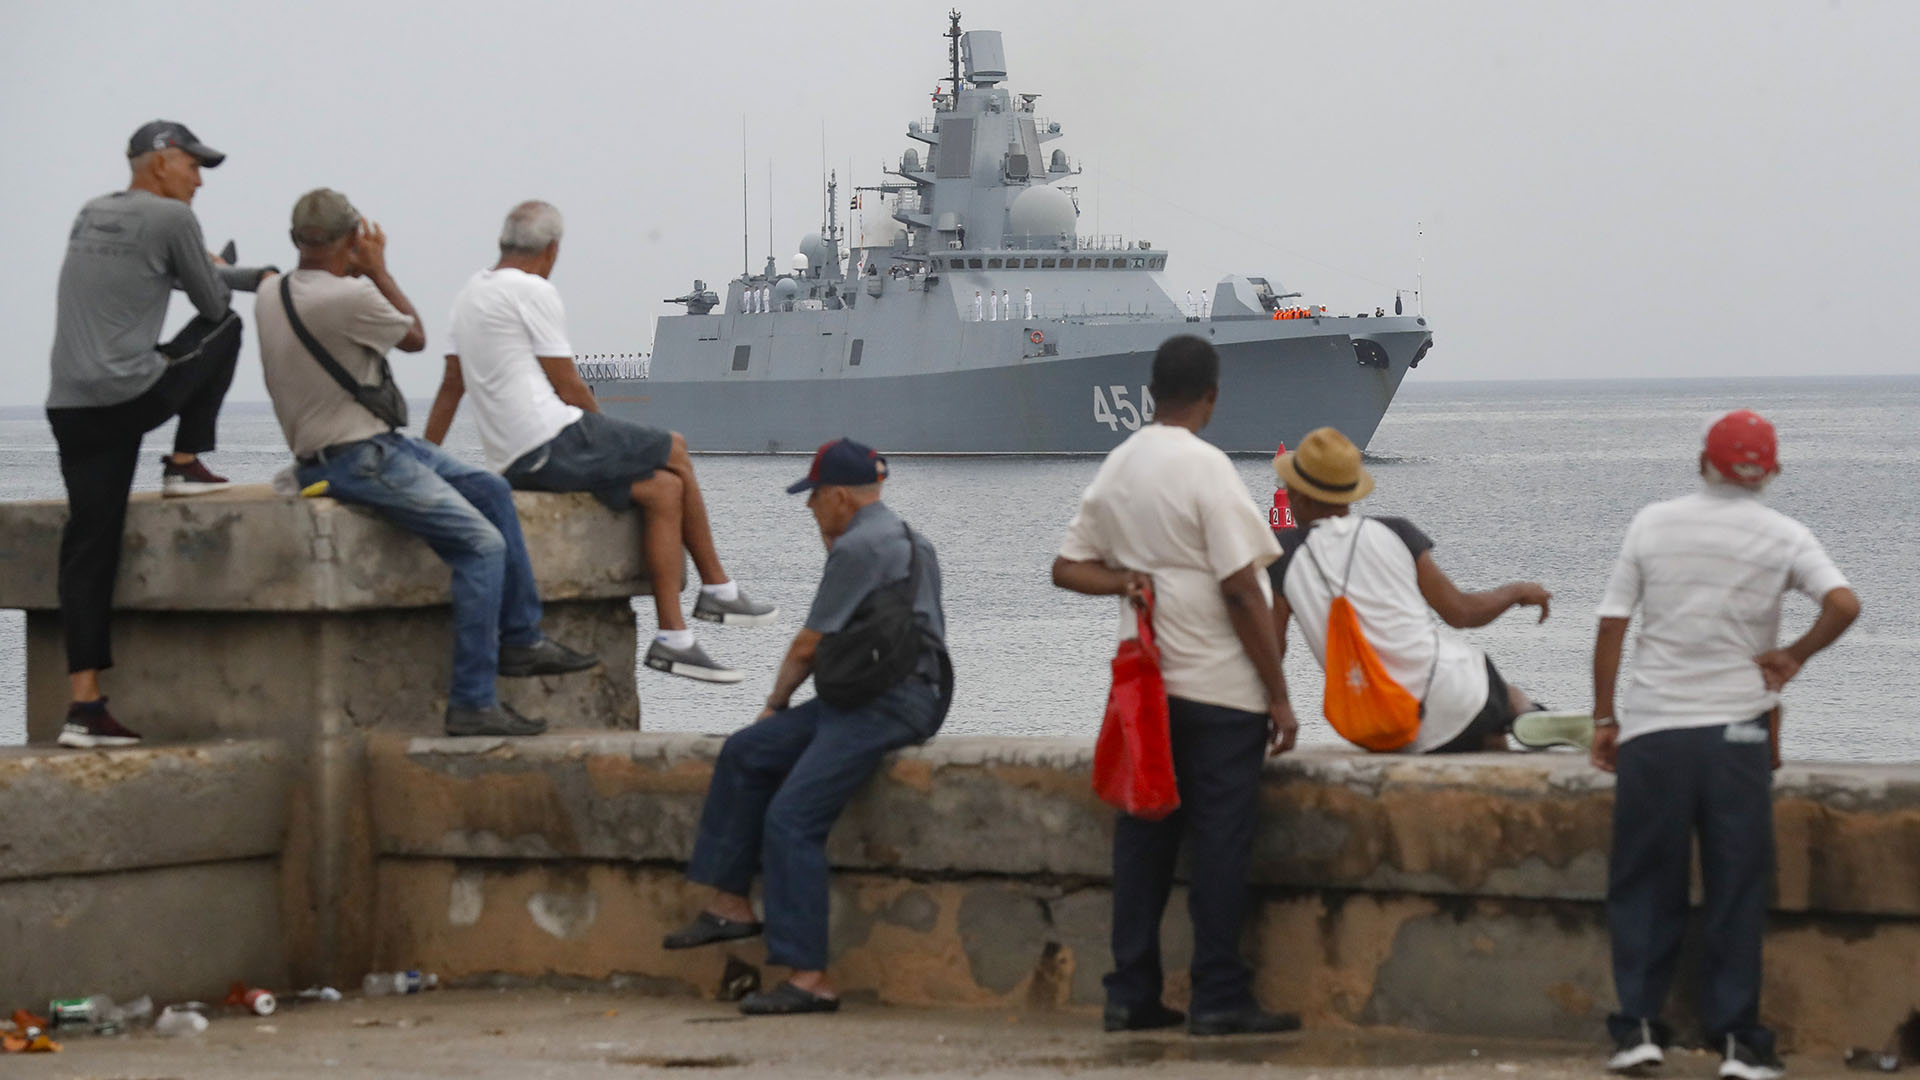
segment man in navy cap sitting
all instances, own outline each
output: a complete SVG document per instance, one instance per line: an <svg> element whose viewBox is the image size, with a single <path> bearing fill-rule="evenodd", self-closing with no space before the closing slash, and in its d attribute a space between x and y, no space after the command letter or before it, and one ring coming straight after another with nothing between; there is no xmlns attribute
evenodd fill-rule
<svg viewBox="0 0 1920 1080"><path fill-rule="evenodd" d="M824 844L831 827L852 795L872 777L885 753L932 737L943 720L952 695L952 674L945 647L939 566L934 548L881 501L887 461L871 449L845 438L820 446L806 478L788 487L788 493L804 492L829 554L809 614L779 668L774 687L756 721L727 738L715 765L687 877L715 890L693 922L665 938L666 949L686 948L766 934L768 962L793 969L792 977L772 990L751 994L740 1005L748 1015L835 1011L839 1001L827 978L829 873ZM756 871L764 872L765 923L758 921L747 895ZM817 696L794 707L790 696L812 675Z"/></svg>

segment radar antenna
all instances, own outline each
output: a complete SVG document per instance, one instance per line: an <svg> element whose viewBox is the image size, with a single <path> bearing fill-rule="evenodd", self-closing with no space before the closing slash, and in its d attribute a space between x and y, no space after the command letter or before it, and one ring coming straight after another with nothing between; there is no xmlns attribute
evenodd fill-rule
<svg viewBox="0 0 1920 1080"><path fill-rule="evenodd" d="M962 34L960 27L962 15L957 9L949 9L950 27L944 36L950 38L949 53L954 98L957 103L960 94L961 76L960 42Z"/></svg>

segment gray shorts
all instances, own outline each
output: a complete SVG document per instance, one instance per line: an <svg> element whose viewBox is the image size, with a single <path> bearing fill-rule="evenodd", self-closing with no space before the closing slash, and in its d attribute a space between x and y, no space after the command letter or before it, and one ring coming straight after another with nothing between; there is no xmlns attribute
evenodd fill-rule
<svg viewBox="0 0 1920 1080"><path fill-rule="evenodd" d="M514 489L556 492L589 492L612 510L624 510L631 506L631 484L648 478L666 464L672 450L672 432L586 412L547 443L520 457L502 473Z"/></svg>

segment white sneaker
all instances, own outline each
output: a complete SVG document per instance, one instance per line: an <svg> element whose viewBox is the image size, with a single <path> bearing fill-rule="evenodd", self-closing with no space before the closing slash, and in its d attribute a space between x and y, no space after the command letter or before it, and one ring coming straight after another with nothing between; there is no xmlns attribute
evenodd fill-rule
<svg viewBox="0 0 1920 1080"><path fill-rule="evenodd" d="M1772 1050L1761 1051L1741 1043L1732 1035L1728 1034L1718 1075L1723 1080L1778 1080L1786 1075L1784 1063Z"/></svg>
<svg viewBox="0 0 1920 1080"><path fill-rule="evenodd" d="M1636 1037L1616 1041L1616 1049L1607 1062L1608 1071L1620 1075L1639 1076L1650 1075L1649 1071L1663 1064L1664 1052L1653 1037L1650 1024L1643 1020Z"/></svg>

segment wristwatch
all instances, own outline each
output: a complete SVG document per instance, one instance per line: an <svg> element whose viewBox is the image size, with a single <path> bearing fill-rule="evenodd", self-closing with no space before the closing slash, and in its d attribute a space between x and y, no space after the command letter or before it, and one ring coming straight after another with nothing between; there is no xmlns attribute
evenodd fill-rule
<svg viewBox="0 0 1920 1080"><path fill-rule="evenodd" d="M1597 716L1593 718L1593 724L1595 728L1619 727L1618 720L1612 716Z"/></svg>

